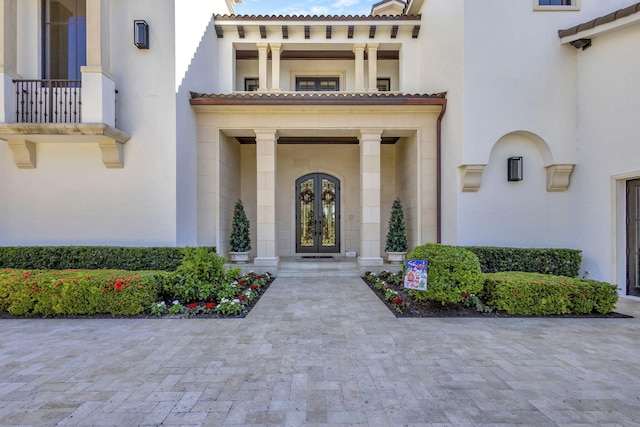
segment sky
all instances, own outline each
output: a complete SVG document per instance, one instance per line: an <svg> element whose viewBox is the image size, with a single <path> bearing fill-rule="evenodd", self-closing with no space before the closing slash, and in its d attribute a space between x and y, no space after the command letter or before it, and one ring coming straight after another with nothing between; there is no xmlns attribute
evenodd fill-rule
<svg viewBox="0 0 640 427"><path fill-rule="evenodd" d="M380 0L243 0L243 2L235 5L235 13L239 15L368 15L371 10L371 6Z"/></svg>

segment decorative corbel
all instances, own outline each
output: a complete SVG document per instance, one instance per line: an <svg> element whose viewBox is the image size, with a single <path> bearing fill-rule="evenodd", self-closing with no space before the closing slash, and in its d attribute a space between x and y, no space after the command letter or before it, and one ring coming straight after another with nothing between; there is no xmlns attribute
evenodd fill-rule
<svg viewBox="0 0 640 427"><path fill-rule="evenodd" d="M14 162L19 169L36 169L36 144L23 138L24 139L12 139L7 141L13 157Z"/></svg>
<svg viewBox="0 0 640 427"><path fill-rule="evenodd" d="M99 146L102 153L102 160L106 168L124 168L123 159L123 150L124 144L112 139L99 141Z"/></svg>
<svg viewBox="0 0 640 427"><path fill-rule="evenodd" d="M570 177L575 166L574 164L554 164L546 167L547 173L547 192L561 192L566 191L570 183Z"/></svg>
<svg viewBox="0 0 640 427"><path fill-rule="evenodd" d="M466 192L477 192L481 184L482 175L485 168L487 164L469 164L459 166L461 173L461 191Z"/></svg>

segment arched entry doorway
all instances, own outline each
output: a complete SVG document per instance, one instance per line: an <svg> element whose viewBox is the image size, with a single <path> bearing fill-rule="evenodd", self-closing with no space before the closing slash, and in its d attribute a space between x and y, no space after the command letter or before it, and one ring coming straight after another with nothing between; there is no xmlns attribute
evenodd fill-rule
<svg viewBox="0 0 640 427"><path fill-rule="evenodd" d="M296 180L296 253L340 253L340 183L338 179L330 175L321 173L313 173L302 176Z"/></svg>

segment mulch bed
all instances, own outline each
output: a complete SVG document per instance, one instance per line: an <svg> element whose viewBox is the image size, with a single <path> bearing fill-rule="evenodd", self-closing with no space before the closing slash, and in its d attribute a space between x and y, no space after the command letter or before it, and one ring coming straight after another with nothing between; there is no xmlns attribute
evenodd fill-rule
<svg viewBox="0 0 640 427"><path fill-rule="evenodd" d="M407 304L400 313L396 305L385 299L385 292L375 288L372 283L363 278L364 281L370 288L397 318L443 318L448 317L459 318L463 317L500 318L633 318L633 316L627 315L621 313L613 312L606 314L595 313L587 315L579 314L545 315L547 316L533 316L511 315L504 312L494 311L487 313L478 311L473 307L468 307L461 303L448 304L444 305L438 302L430 301L419 301L415 299L401 286L391 286Z"/></svg>

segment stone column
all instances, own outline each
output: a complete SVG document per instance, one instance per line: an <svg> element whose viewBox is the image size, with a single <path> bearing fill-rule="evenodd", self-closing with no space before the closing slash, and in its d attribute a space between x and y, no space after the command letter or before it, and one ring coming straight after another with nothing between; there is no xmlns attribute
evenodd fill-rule
<svg viewBox="0 0 640 427"><path fill-rule="evenodd" d="M281 43L271 43L270 47L272 55L272 80L271 91L280 91L280 63Z"/></svg>
<svg viewBox="0 0 640 427"><path fill-rule="evenodd" d="M277 131L273 129L255 130L256 138L257 184L257 245L257 256L254 261L255 266L278 267L279 258L277 255L276 234L276 181L277 159Z"/></svg>
<svg viewBox="0 0 640 427"><path fill-rule="evenodd" d="M109 14L109 0L93 0L86 3L87 24L86 43L87 65L81 67L82 79L82 123L104 123L115 128L115 78L110 74L109 67Z"/></svg>
<svg viewBox="0 0 640 427"><path fill-rule="evenodd" d="M17 5L16 0L0 0L0 100L0 122L16 122L16 90L12 80L17 77Z"/></svg>
<svg viewBox="0 0 640 427"><path fill-rule="evenodd" d="M354 44L355 62L355 86L354 90L358 92L365 92L364 83L364 54L365 44Z"/></svg>
<svg viewBox="0 0 640 427"><path fill-rule="evenodd" d="M368 60L368 91L373 92L377 91L377 56L378 44L367 44Z"/></svg>
<svg viewBox="0 0 640 427"><path fill-rule="evenodd" d="M381 243L381 217L380 213L381 205L381 137L382 131L378 129L362 129L360 133L360 177L361 209L360 254L358 261L361 267L383 265L383 260L380 253Z"/></svg>
<svg viewBox="0 0 640 427"><path fill-rule="evenodd" d="M258 91L267 91L267 72L268 50L268 43L256 43L259 55L259 86Z"/></svg>

